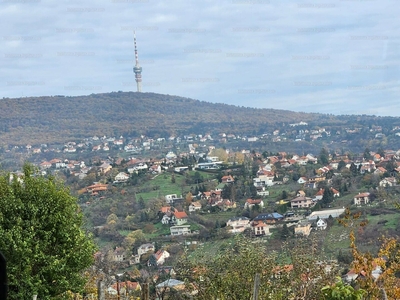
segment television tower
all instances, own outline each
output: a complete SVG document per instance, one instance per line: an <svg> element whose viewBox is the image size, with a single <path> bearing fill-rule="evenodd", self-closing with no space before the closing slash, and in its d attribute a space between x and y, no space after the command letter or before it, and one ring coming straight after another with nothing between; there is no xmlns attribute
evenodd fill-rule
<svg viewBox="0 0 400 300"><path fill-rule="evenodd" d="M134 33L134 39L135 57L135 65L133 69L133 71L135 74L135 78L137 85L137 92L142 92L142 75L141 77L142 68L139 64L137 47L136 43L136 39L135 30Z"/></svg>

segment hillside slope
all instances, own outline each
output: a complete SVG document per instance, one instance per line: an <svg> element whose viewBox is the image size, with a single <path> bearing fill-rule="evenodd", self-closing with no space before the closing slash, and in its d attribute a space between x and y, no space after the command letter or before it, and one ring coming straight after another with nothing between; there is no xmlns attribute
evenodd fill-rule
<svg viewBox="0 0 400 300"><path fill-rule="evenodd" d="M155 136L166 136L176 133L205 133L209 131L215 131L234 133L253 133L264 130L270 125L303 121L310 121L320 119L322 115L301 113L282 110L266 109L258 109L222 104L217 104L175 96L151 93L119 92L82 96L67 97L61 96L14 98L3 98L0 102L0 140L2 145L9 144L20 145L30 143L56 143L95 135L144 134Z"/></svg>

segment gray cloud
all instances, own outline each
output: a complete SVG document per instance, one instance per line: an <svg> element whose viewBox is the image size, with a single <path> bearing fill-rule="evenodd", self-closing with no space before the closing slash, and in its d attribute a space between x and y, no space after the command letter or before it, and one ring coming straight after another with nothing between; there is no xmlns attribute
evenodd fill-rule
<svg viewBox="0 0 400 300"><path fill-rule="evenodd" d="M275 108L309 112L318 112L338 114L364 111L372 114L400 116L398 94L400 53L398 30L400 23L396 1L305 1L226 0L216 1L175 1L171 2L147 0L73 1L55 3L49 0L9 0L3 2L0 13L4 26L0 27L2 97L36 96L61 94L76 95L122 90L135 90L133 68L133 31L136 30L140 59L143 67L143 91L179 95L206 101L263 108Z"/></svg>

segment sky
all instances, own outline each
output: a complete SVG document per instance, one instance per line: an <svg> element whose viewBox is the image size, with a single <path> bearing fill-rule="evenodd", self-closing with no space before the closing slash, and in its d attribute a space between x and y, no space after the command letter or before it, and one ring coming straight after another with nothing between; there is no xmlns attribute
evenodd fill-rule
<svg viewBox="0 0 400 300"><path fill-rule="evenodd" d="M302 112L312 112L338 115L361 114L385 116L400 116L399 88L400 38L400 6L397 0L308 0L304 1L278 0L184 0L165 1L147 0L88 0L84 1L24 0L0 0L0 52L0 97L14 98L31 96L80 95L118 91L137 91L133 70L134 62L133 32L136 32L139 61L142 68L142 91L181 96L214 103L223 103L247 107L281 109Z"/></svg>

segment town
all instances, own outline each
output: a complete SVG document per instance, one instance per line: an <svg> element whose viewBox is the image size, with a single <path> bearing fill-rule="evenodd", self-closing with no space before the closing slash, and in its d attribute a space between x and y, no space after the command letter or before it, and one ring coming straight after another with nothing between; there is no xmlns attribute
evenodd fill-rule
<svg viewBox="0 0 400 300"><path fill-rule="evenodd" d="M400 165L400 151L379 148L374 151L367 149L362 153L340 153L322 148L313 153L289 153L282 151L274 153L266 150L252 148L258 140L265 138L280 139L279 130L272 133L250 138L221 133L214 139L210 134L163 138L151 138L143 136L131 139L120 137L93 136L78 142L68 142L56 149L45 144L37 145L15 146L6 151L5 155L22 153L27 160L36 165L40 174L44 176L55 176L63 180L79 200L80 205L87 218L87 229L93 233L100 249L95 255L97 268L103 270L106 281L105 292L109 295L115 295L121 291L139 295L141 287L139 278L151 278L160 289L184 287L183 281L176 279L174 268L183 252L188 251L195 255L206 248L211 243L217 244L241 235L263 242L270 250L278 251L285 240L316 238L320 246L321 256L348 264L349 244L345 229L340 229L337 221L345 212L346 208L363 213L363 218L370 221L371 228L358 237L364 246L382 234L395 235L398 217L394 207L397 199ZM328 137L331 133L321 130L303 130L313 139ZM356 276L353 269L342 274L350 281ZM246 143L248 148L239 149L234 142L238 140ZM308 126L304 121L289 127ZM118 279L124 278L125 285L118 284ZM333 238L341 242L336 244L329 243ZM20 176L21 172L15 171L11 176ZM235 147L229 148L231 140Z"/></svg>

